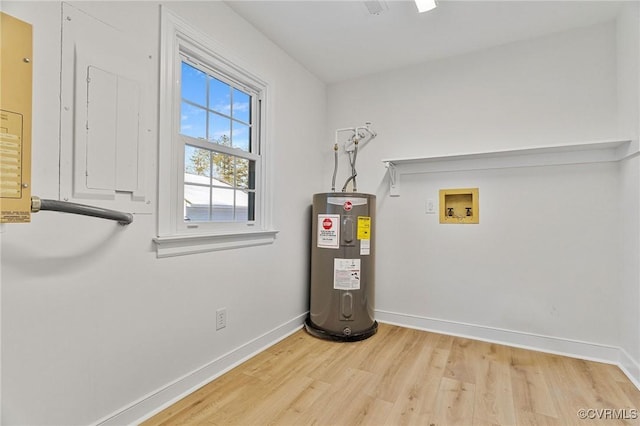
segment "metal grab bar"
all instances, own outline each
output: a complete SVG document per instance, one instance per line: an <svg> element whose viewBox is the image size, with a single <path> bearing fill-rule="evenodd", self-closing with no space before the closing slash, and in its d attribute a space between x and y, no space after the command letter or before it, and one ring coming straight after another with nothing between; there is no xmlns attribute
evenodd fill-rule
<svg viewBox="0 0 640 426"><path fill-rule="evenodd" d="M34 196L31 200L31 211L35 213L42 210L55 211L82 215L117 221L121 225L127 225L133 222L133 214L122 212L81 204L57 200L43 199Z"/></svg>

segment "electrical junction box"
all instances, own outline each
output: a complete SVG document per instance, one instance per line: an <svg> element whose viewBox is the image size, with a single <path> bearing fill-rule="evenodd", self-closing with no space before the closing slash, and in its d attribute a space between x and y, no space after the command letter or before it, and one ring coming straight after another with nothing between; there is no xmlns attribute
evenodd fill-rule
<svg viewBox="0 0 640 426"><path fill-rule="evenodd" d="M479 224L479 203L478 188L464 188L462 189L443 189L439 191L440 223L449 224Z"/></svg>
<svg viewBox="0 0 640 426"><path fill-rule="evenodd" d="M32 26L0 11L0 223L29 223L31 215L31 127L32 105Z"/></svg>
<svg viewBox="0 0 640 426"><path fill-rule="evenodd" d="M63 3L62 24L61 97L60 196L62 200L94 205L98 207L145 214L152 213L149 171L152 167L154 157L152 127L154 112L154 74L155 52L136 37L121 31L67 3Z"/></svg>

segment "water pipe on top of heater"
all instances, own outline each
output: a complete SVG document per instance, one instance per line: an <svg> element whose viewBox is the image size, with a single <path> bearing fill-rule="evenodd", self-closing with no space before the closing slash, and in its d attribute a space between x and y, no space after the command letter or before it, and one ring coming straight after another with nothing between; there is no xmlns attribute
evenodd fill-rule
<svg viewBox="0 0 640 426"><path fill-rule="evenodd" d="M353 134L346 143L344 148L349 158L349 162L351 167L351 174L345 182L342 188L342 192L345 192L349 182L353 181L353 192L357 192L357 187L356 178L357 174L356 167L356 163L359 146L361 147L377 136L376 132L370 129L371 122L366 122L364 126L339 129L336 130L334 149L334 170L332 180L332 192L335 192L335 181L337 173L338 163L338 152L339 148L338 141L339 134L345 132L349 132Z"/></svg>

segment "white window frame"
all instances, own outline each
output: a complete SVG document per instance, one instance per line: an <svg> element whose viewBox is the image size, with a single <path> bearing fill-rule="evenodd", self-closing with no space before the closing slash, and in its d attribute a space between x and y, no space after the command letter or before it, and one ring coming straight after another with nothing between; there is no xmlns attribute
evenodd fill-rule
<svg viewBox="0 0 640 426"><path fill-rule="evenodd" d="M223 46L163 6L161 12L160 102L159 121L158 206L158 237L154 238L158 257L164 257L273 243L277 232L271 228L270 218L271 214L267 175L267 100L268 84L239 64ZM205 69L211 69L211 75L221 75L252 93L252 102L259 103L258 116L254 118L253 142L258 151L250 153L206 142L206 149L227 153L256 161L255 220L247 222L200 222L192 224L184 222L184 144L194 145L193 140L180 135L180 108L181 102L180 67L185 56Z"/></svg>

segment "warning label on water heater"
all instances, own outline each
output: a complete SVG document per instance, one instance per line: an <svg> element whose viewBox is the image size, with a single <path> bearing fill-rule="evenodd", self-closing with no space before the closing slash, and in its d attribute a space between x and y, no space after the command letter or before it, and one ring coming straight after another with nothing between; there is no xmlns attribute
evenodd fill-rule
<svg viewBox="0 0 640 426"><path fill-rule="evenodd" d="M318 221L317 247L323 248L339 249L340 220L340 215L318 214Z"/></svg>
<svg viewBox="0 0 640 426"><path fill-rule="evenodd" d="M371 218L364 216L358 216L357 221L357 239L362 240L369 240L371 233Z"/></svg>
<svg viewBox="0 0 640 426"><path fill-rule="evenodd" d="M336 259L334 261L334 289L341 290L360 290L360 280L361 266L360 259Z"/></svg>

